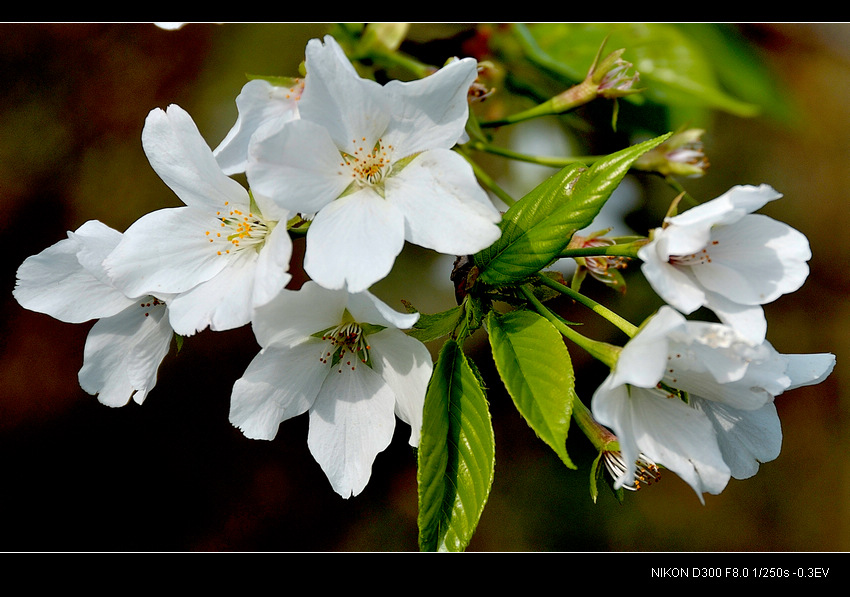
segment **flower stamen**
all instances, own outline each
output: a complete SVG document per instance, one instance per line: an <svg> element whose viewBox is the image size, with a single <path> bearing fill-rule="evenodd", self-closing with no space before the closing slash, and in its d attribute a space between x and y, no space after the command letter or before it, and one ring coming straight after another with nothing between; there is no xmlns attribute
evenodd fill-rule
<svg viewBox="0 0 850 597"><path fill-rule="evenodd" d="M361 145L351 154L343 153L343 162L339 165L349 167L352 179L362 186L376 186L381 185L385 178L390 175L392 160L392 152L393 148L390 144L384 147L382 139L378 139L370 153L365 153ZM353 140L353 144L357 145L357 140ZM361 141L365 141L364 137Z"/></svg>
<svg viewBox="0 0 850 597"><path fill-rule="evenodd" d="M331 366L339 366L338 372L341 373L345 367L355 371L358 360L371 367L370 347L361 326L354 322L345 322L321 335L321 339L329 342L330 346L326 348L324 346L319 360L326 364L330 361Z"/></svg>
<svg viewBox="0 0 850 597"><path fill-rule="evenodd" d="M268 222L261 217L250 212L246 213L237 208L231 208L225 215L221 210L215 214L220 223L221 231L214 233L208 229L204 233L209 242L217 246L217 255L225 255L241 250L252 248L259 251L271 229ZM225 203L225 207L229 204Z"/></svg>
<svg viewBox="0 0 850 597"><path fill-rule="evenodd" d="M144 317L150 317L151 309L156 307L165 306L165 302L158 299L154 297L147 297L149 300L141 302L139 306L144 310Z"/></svg>
<svg viewBox="0 0 850 597"><path fill-rule="evenodd" d="M668 262L675 266L693 266L710 264L713 261L707 247L695 253L687 255L673 255L669 257ZM710 243L711 245L716 247L719 243L719 241L715 240Z"/></svg>
<svg viewBox="0 0 850 597"><path fill-rule="evenodd" d="M639 491L643 486L648 486L660 480L661 475L658 465L645 455L641 453L635 463L637 467L632 484L624 484L622 488L632 491ZM603 458L607 470L614 479L618 479L626 472L627 468L623 459L621 452L604 451Z"/></svg>

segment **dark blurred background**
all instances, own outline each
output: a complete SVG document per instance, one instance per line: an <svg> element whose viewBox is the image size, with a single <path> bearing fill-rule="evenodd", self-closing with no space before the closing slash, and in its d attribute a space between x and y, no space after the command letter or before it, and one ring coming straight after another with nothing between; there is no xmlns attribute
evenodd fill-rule
<svg viewBox="0 0 850 597"><path fill-rule="evenodd" d="M0 264L0 356L0 551L404 551L417 549L416 461L401 423L393 444L377 458L370 484L360 496L345 501L335 494L306 448L306 416L285 422L273 442L248 441L227 420L230 388L258 350L250 329L198 334L161 365L158 384L144 403L111 410L80 389L76 381L89 324L71 325L22 309L12 297L16 269L26 257L39 252L91 218L122 231L145 212L180 204L149 167L139 139L146 114L175 102L191 113L211 147L221 140L236 118L235 98L249 74L294 75L308 40L330 30L323 24L191 24L172 32L147 24L0 24L0 238L6 252ZM705 177L684 183L691 192L710 199L736 184L768 183L786 196L761 210L805 232L812 246L811 274L804 288L767 306L768 338L780 352L834 352L839 366L824 384L791 392L776 399L785 434L782 454L750 480L732 481L721 496L706 496L705 506L675 474L619 503L604 488L596 504L588 496L588 467L593 455L575 429L567 447L579 470L569 470L533 435L502 390L479 336L467 348L488 379L496 439L496 482L469 551L845 551L850 549L850 437L846 375L850 241L847 193L850 183L850 24L728 24L726 30L748 45L774 74L802 118L795 124L715 113L704 139L712 165ZM392 306L407 298L425 313L452 306L451 261L408 246L392 276L374 290ZM414 24L409 39L454 49L469 25ZM606 373L574 350L581 395L587 400ZM623 310L637 321L649 311L637 299L648 294L639 276L631 276ZM583 311L571 314L588 320L588 333L609 333ZM633 186L638 201L653 183Z"/></svg>

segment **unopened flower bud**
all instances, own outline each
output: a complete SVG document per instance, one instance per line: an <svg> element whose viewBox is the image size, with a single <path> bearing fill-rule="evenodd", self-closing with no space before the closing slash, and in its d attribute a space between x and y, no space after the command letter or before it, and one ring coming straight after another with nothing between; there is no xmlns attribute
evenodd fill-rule
<svg viewBox="0 0 850 597"><path fill-rule="evenodd" d="M410 27L410 23L370 23L366 25L363 37L363 45L373 48L377 47L385 51L396 51L400 46L406 37Z"/></svg>
<svg viewBox="0 0 850 597"><path fill-rule="evenodd" d="M597 94L608 99L612 99L639 92L639 89L633 88L639 79L639 73L629 74L629 70L634 66L620 57L625 49L620 49L608 55L599 65L592 69L588 76L597 86Z"/></svg>
<svg viewBox="0 0 850 597"><path fill-rule="evenodd" d="M600 255L594 256L575 257L577 268L573 276L572 287L577 290L587 273L600 282L621 293L626 293L626 283L620 271L628 265L629 259L621 256L612 256ZM607 247L615 244L614 240L601 236L609 230L604 230L585 236L574 235L567 248Z"/></svg>
<svg viewBox="0 0 850 597"><path fill-rule="evenodd" d="M647 171L653 171L665 176L674 175L692 177L698 177L703 175L709 166L709 162L703 151L703 147L700 137L705 132L701 129L686 129L671 136L668 140L642 155L634 164L635 168Z"/></svg>

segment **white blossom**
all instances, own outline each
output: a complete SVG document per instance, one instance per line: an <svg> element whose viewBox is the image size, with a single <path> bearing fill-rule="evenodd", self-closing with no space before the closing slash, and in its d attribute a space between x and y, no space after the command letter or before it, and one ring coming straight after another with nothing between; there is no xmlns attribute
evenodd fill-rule
<svg viewBox="0 0 850 597"><path fill-rule="evenodd" d="M308 447L326 474L335 491L346 498L361 492L368 482L375 457L389 445L395 429L395 415L411 426L409 445L418 446L425 392L432 369L430 353L424 345L400 330L413 325L419 315L397 313L368 292L353 294L343 291L326 289L309 280L299 291L286 290L268 304L258 308L252 325L261 349L233 388L229 420L249 438L270 440L275 437L281 422L304 413L309 413Z"/></svg>
<svg viewBox="0 0 850 597"><path fill-rule="evenodd" d="M253 79L244 85L236 100L238 115L236 122L218 146L212 151L224 174L244 173L246 168L249 142L252 135L260 128L269 123L281 124L290 120L298 118L298 100L303 89L303 79L294 79L287 85L275 84L263 79Z"/></svg>
<svg viewBox="0 0 850 597"><path fill-rule="evenodd" d="M704 492L716 494L723 490L731 477L744 478L754 474L759 462L771 461L779 454L781 432L773 401L776 396L796 387L818 383L828 376L836 360L832 354L781 355L767 342L753 342L725 324L689 321L670 307L664 305L625 346L610 374L593 395L591 410L599 422L611 428L617 436L628 469L616 482L619 487L633 483L637 459L642 455L673 471L694 488L701 500Z"/></svg>
<svg viewBox="0 0 850 597"><path fill-rule="evenodd" d="M140 405L156 383L158 368L169 349L173 334L167 315L166 296L127 296L112 285L101 265L104 258L120 241L122 234L93 219L82 225L65 239L26 259L18 269L14 296L24 308L47 314L66 323L80 323L97 319L87 337L79 380L81 387L90 394L97 394L100 403L115 407L126 405L131 398Z"/></svg>
<svg viewBox="0 0 850 597"><path fill-rule="evenodd" d="M667 303L688 315L701 307L708 307L725 323L734 327L753 341L765 340L766 324L762 306L801 287L810 272L807 263L811 256L808 240L798 231L765 215L751 213L781 196L768 185L754 186L736 186L715 199L666 219L663 226L652 231L650 242L639 250L638 257L643 260L642 271L653 288Z"/></svg>
<svg viewBox="0 0 850 597"><path fill-rule="evenodd" d="M298 106L299 119L269 124L251 138L247 175L252 189L272 199L288 211L312 218L307 234L304 268L311 278L325 287L360 292L387 275L406 241L446 254L459 255L475 253L498 239L500 215L476 180L471 166L451 148L463 137L468 114L467 92L477 75L477 64L473 59L454 60L430 76L411 82L390 81L385 86L359 76L335 40L328 36L323 41L311 39L306 48L306 80Z"/></svg>
<svg viewBox="0 0 850 597"><path fill-rule="evenodd" d="M257 196L252 196L240 183L224 174L190 116L178 106L170 105L167 111L155 109L148 115L142 136L143 146L154 170L186 206L156 210L142 217L127 229L120 243L106 260L105 266L112 281L128 295L166 293L176 295L169 303L171 325L179 334L188 336L208 327L213 330L225 330L249 324L252 310L273 298L292 279L288 271L292 245L286 226L287 213Z"/></svg>

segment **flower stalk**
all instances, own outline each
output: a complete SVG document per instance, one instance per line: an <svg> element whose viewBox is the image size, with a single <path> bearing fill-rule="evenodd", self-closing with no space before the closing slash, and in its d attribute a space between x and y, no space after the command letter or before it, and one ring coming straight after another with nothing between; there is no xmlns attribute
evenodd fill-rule
<svg viewBox="0 0 850 597"><path fill-rule="evenodd" d="M502 119L482 123L482 126L492 127L513 124L543 116L564 114L589 103L598 98L615 99L642 91L633 87L640 77L637 73L629 75L632 64L621 58L626 49L622 48L610 53L600 60L605 43L603 42L584 80L532 108L510 115ZM517 29L527 46L530 42L528 34L522 29Z"/></svg>
<svg viewBox="0 0 850 597"><path fill-rule="evenodd" d="M624 318L597 302L565 285L545 276L538 276L537 280L550 288L568 296L577 302L587 307L613 324L631 338L638 332L638 327L628 321Z"/></svg>
<svg viewBox="0 0 850 597"><path fill-rule="evenodd" d="M577 332L543 305L542 303L527 286L518 288L524 297L529 301L537 312L544 317L565 337L581 347L595 358L610 367L615 367L621 348L608 343L591 339ZM560 285L563 289L567 287Z"/></svg>
<svg viewBox="0 0 850 597"><path fill-rule="evenodd" d="M604 256L613 257L638 258L638 250L648 242L647 238L629 243L595 246L567 248L560 254L560 258L589 257Z"/></svg>

